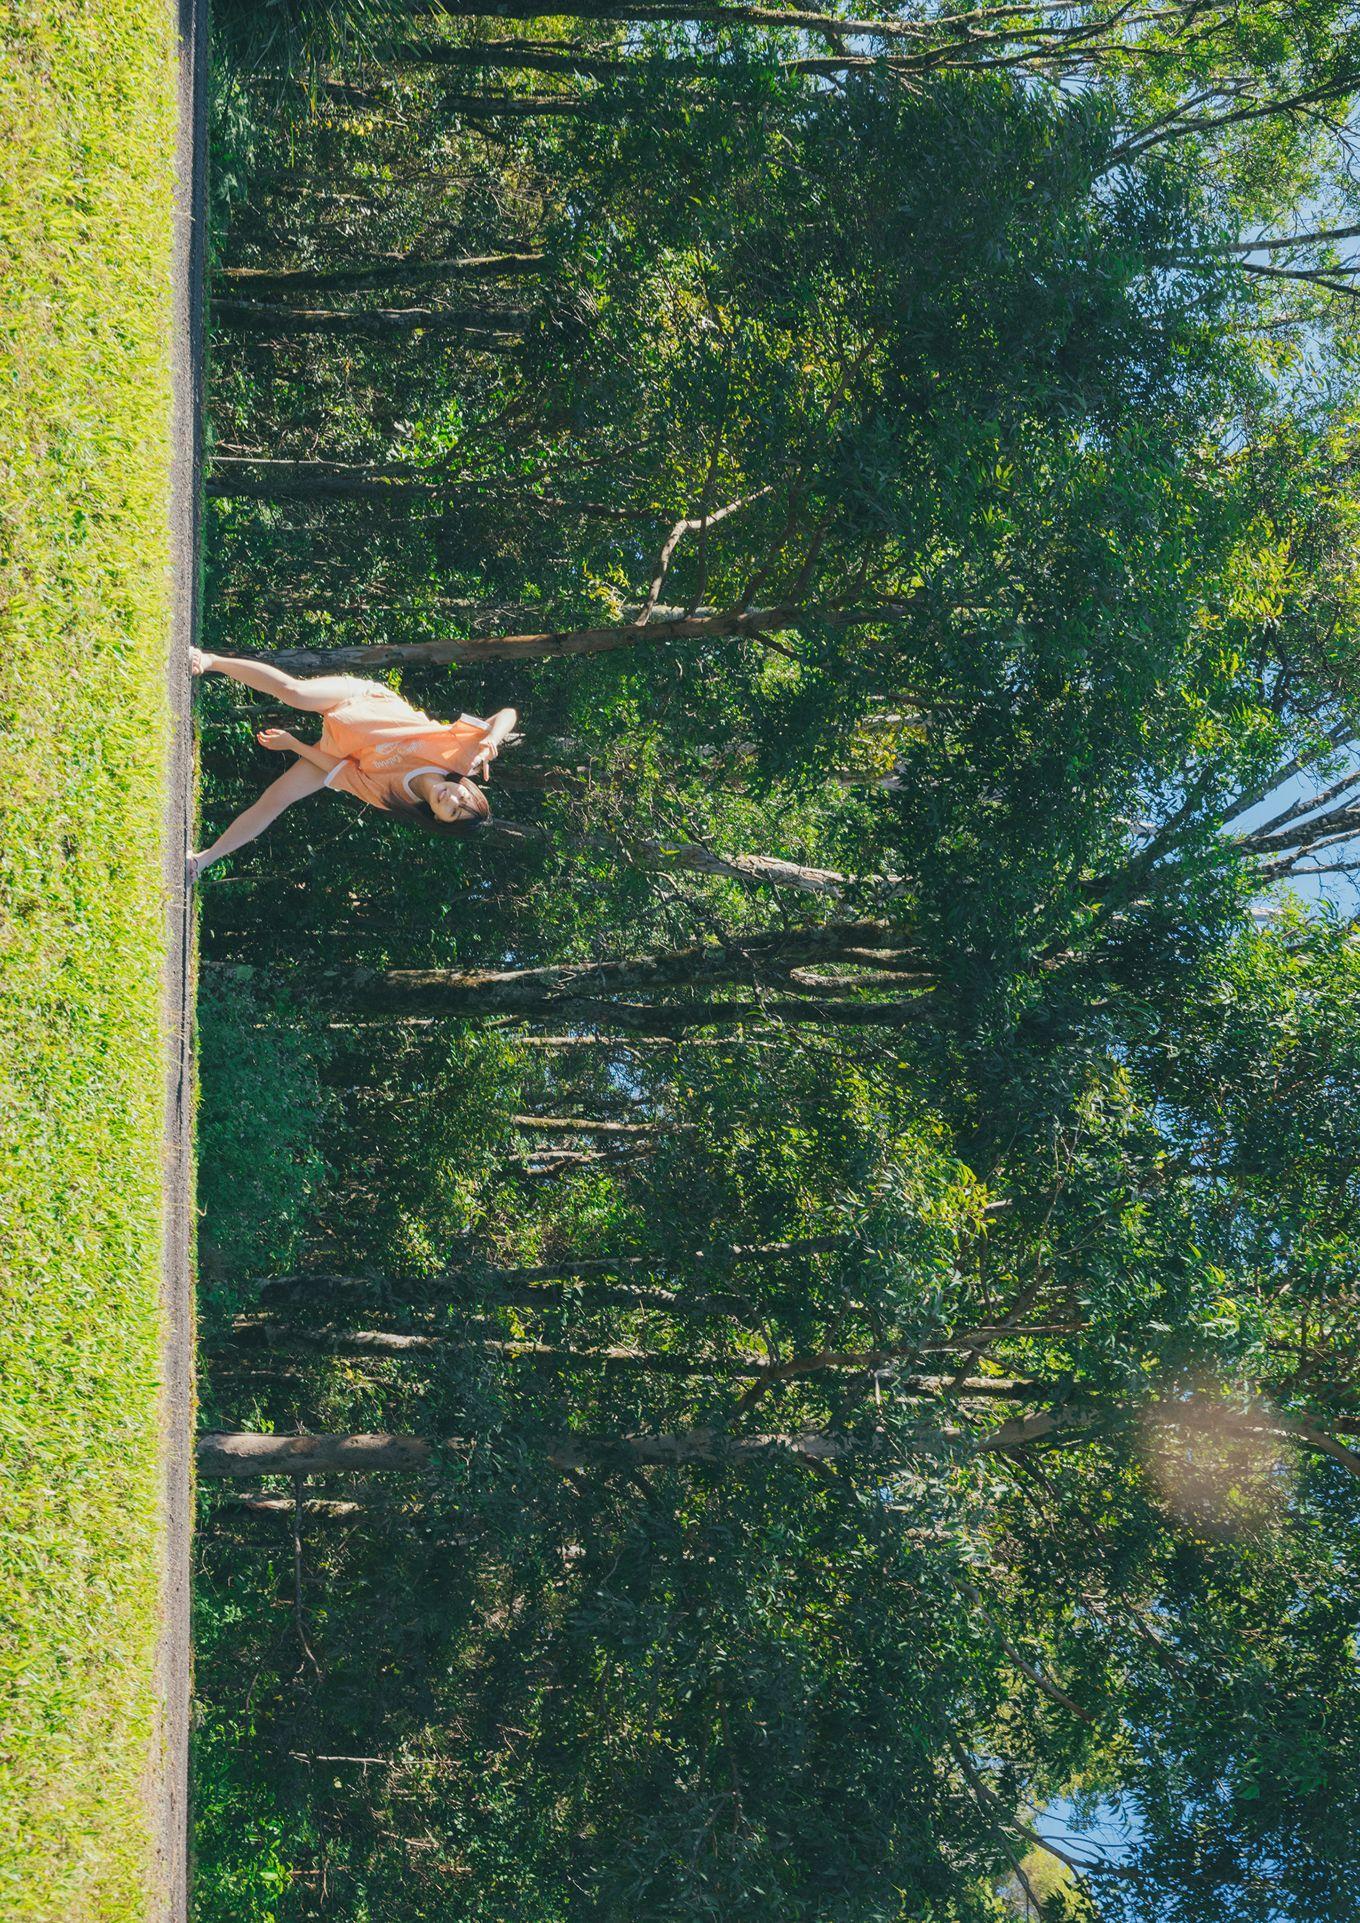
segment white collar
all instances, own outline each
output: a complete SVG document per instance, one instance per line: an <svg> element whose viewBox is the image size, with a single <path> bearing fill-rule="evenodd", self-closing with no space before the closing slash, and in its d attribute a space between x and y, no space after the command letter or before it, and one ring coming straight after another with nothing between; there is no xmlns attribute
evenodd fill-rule
<svg viewBox="0 0 1360 1923"><path fill-rule="evenodd" d="M462 779L462 777L451 775L448 769L435 765L427 765L410 770L402 776L402 785L408 799L415 800L412 785L415 778L427 773L435 774L445 779Z"/></svg>

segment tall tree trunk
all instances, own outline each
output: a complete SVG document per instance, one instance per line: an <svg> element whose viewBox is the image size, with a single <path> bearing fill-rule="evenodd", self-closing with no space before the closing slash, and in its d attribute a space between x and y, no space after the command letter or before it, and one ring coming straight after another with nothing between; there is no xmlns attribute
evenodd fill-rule
<svg viewBox="0 0 1360 1923"><path fill-rule="evenodd" d="M667 988L740 983L787 976L791 968L818 961L877 962L882 951L900 955L901 932L883 921L860 920L732 938L723 943L591 963L572 963L516 969L372 969L356 967L322 969L312 978L321 997L346 1007L381 1012L487 1016L503 1013L536 1013L585 1002L610 1007L603 997L644 994Z"/></svg>
<svg viewBox="0 0 1360 1923"><path fill-rule="evenodd" d="M429 499L451 500L477 495L478 483L466 477L424 476L403 463L342 463L319 459L264 458L255 456L222 458L215 458L205 483L206 493L216 498L393 503Z"/></svg>
<svg viewBox="0 0 1360 1923"><path fill-rule="evenodd" d="M582 996L553 1005L552 1014L644 1037L688 1038L695 1030L713 1027L755 1027L769 1032L790 1026L902 1029L929 1017L932 1007L931 997L924 993L906 1001L872 1002L779 999L765 995L758 1000L653 1004L592 999ZM533 1011L524 1011L524 1019L535 1019Z"/></svg>
<svg viewBox="0 0 1360 1923"><path fill-rule="evenodd" d="M439 1280L445 1284L474 1275L493 1284L550 1283L638 1273L675 1273L694 1267L727 1269L753 1261L761 1264L780 1259L804 1259L836 1252L849 1244L849 1235L841 1233L746 1244L719 1244L652 1253L626 1253L563 1259L544 1264L448 1273ZM364 1279L306 1271L263 1280L261 1287L305 1291L355 1287Z"/></svg>
<svg viewBox="0 0 1360 1923"><path fill-rule="evenodd" d="M365 336L380 340L405 339L417 334L434 335L456 334L478 345L507 346L515 343L524 336L529 323L526 315L471 309L460 310L423 307L379 309L309 309L247 299L220 298L213 302L213 317L220 323L273 336L312 335Z"/></svg>
<svg viewBox="0 0 1360 1923"><path fill-rule="evenodd" d="M663 81L732 81L733 70L703 55L612 54L584 48L510 39L461 44L442 42L411 42L401 46L384 62L385 70L446 69L481 71L553 73L600 81L637 80L645 87ZM878 71L918 67L913 57L847 53L811 55L769 61L768 66L783 74L802 74L831 79L855 71Z"/></svg>
<svg viewBox="0 0 1360 1923"><path fill-rule="evenodd" d="M760 1268L789 1260L802 1261L837 1252L848 1245L846 1235L823 1235L760 1243L719 1245L655 1254L626 1254L568 1259L537 1266L498 1268L466 1273L450 1272L427 1283L397 1284L384 1280L312 1272L266 1279L259 1284L261 1300L274 1303L371 1297L424 1300L453 1292L515 1306L543 1307L553 1291L588 1288L592 1305L657 1309L696 1315L748 1313L751 1299L736 1293L695 1293L692 1288L670 1289L653 1286L607 1286L620 1277L722 1274L753 1264Z"/></svg>
<svg viewBox="0 0 1360 1923"><path fill-rule="evenodd" d="M489 1272L506 1281L552 1282L603 1275L666 1271L717 1266L724 1269L753 1261L762 1264L781 1259L803 1259L836 1252L847 1245L849 1238L844 1234L800 1237L759 1243L713 1245L656 1254L624 1254L570 1259L534 1267L506 1269Z"/></svg>
<svg viewBox="0 0 1360 1923"><path fill-rule="evenodd" d="M382 1278L311 1276L273 1278L261 1285L261 1299L276 1309L319 1297L351 1303L373 1300L430 1303L455 1293L461 1300L472 1299L510 1307L541 1310L563 1296L582 1292L589 1307L651 1310L690 1317L750 1315L753 1311L753 1300L734 1293L681 1291L643 1285L610 1284L594 1278L553 1277L539 1282L515 1279L520 1271L493 1272L483 1281L453 1275L425 1284L395 1284Z"/></svg>
<svg viewBox="0 0 1360 1923"><path fill-rule="evenodd" d="M417 642L374 643L327 649L284 649L270 653L269 660L289 670L323 672L394 665L473 663L494 659L525 660L610 652L653 641L687 641L756 636L773 631L823 627L838 631L899 620L911 610L909 598L849 609L817 604L793 604L648 621L644 626L630 621L599 627ZM400 486L395 468L372 470L389 488Z"/></svg>
<svg viewBox="0 0 1360 1923"><path fill-rule="evenodd" d="M391 462L344 463L321 459L265 458L254 456L215 459L204 486L210 497L266 500L339 501L408 508L413 503L459 504L459 520L444 514L431 516L426 525L447 526L460 535L466 533L462 518L472 506L482 505L625 522L657 520L654 509L621 507L611 503L537 494L517 481L471 475L442 475ZM302 651L308 660L336 663L335 657ZM384 521L374 516L370 524L380 530ZM352 522L346 524L347 536L355 530Z"/></svg>
<svg viewBox="0 0 1360 1923"><path fill-rule="evenodd" d="M436 1017L454 1015L476 1019L508 1014L520 1020L569 1019L646 1037L684 1038L698 1029L747 1025L765 1029L802 1026L817 1027L902 1029L930 1016L932 1000L925 992L905 1001L867 1002L818 999L785 999L766 995L757 1000L644 1003L622 1000L606 1000L581 994L522 1003L512 1010L442 1003L436 991L413 991L413 1000L397 1006L417 1008ZM359 1005L378 1013L380 1004L365 1002Z"/></svg>
<svg viewBox="0 0 1360 1923"><path fill-rule="evenodd" d="M783 1456L810 1463L897 1456L914 1442L929 1446L951 1441L978 1455L1021 1449L1063 1431L1079 1431L1092 1423L1089 1411L1042 1411L1010 1419L990 1430L972 1432L937 1426L917 1430L850 1434L823 1430L731 1436L715 1429L695 1428L670 1434L563 1437L547 1446L547 1457L556 1467L583 1471L613 1467L676 1467L699 1463L733 1466ZM267 1474L298 1476L419 1471L430 1467L439 1451L467 1452L474 1439L457 1436L434 1438L379 1433L279 1435L275 1434L207 1432L197 1444L198 1475L205 1480L247 1478Z"/></svg>
<svg viewBox="0 0 1360 1923"><path fill-rule="evenodd" d="M468 4L447 7L450 18L495 18L536 21L549 18L582 21L608 20L623 23L669 22L711 25L748 25L796 29L836 39L865 35L881 39L904 38L918 46L926 35L920 21L903 21L895 15L860 18L753 4L748 0L582 0L568 8L535 6L535 0L469 0ZM932 47L922 48L922 64L936 64L937 50ZM1032 14L1038 22L1049 9L1038 6L1014 11ZM977 64L972 42L961 41L960 52L972 55L970 65ZM957 35L948 37L948 22L943 23L940 35L943 44L951 44ZM426 10L421 4L408 9L415 16Z"/></svg>
<svg viewBox="0 0 1360 1923"><path fill-rule="evenodd" d="M602 97L565 90L548 94L530 95L523 93L441 93L440 106L446 115L472 121L503 118L526 119L550 117L601 118L612 109L617 111L616 103ZM321 79L312 83L321 97L340 106L354 106L371 113L391 104L390 99L378 90L335 79ZM384 61L384 70L389 73L420 67L450 67L457 63L444 61L409 60L399 55ZM255 77L268 81L275 77L265 73ZM523 63L507 63L510 72ZM695 68L695 77L702 77L702 69Z"/></svg>
<svg viewBox="0 0 1360 1923"><path fill-rule="evenodd" d="M848 999L762 995L756 1000L643 1002L601 997L581 987L539 988L515 980L481 976L474 986L460 978L460 971L386 971L353 967L327 970L307 978L310 993L348 1010L373 1017L515 1021L565 1020L629 1035L685 1037L697 1029L748 1025L769 1031L795 1026L903 1029L929 1018L935 1005L932 993L924 987L907 999L873 1002ZM246 979L254 974L253 964L224 964Z"/></svg>
<svg viewBox="0 0 1360 1923"><path fill-rule="evenodd" d="M241 1347L292 1349L354 1357L375 1357L401 1360L442 1356L472 1349L507 1359L635 1373L743 1379L773 1385L829 1373L868 1374L919 1358L926 1352L919 1340L860 1351L822 1350L773 1363L755 1354L717 1355L670 1351L658 1352L615 1346L583 1348L538 1340L484 1335L470 1337L363 1329L307 1328L245 1315L232 1324L232 1340ZM904 1394L933 1397L949 1394L963 1400L1051 1399L1056 1393L1054 1384L1009 1378L939 1375L900 1376L895 1385ZM980 1336L995 1339L997 1330L966 1331L951 1340L950 1347L976 1347Z"/></svg>
<svg viewBox="0 0 1360 1923"><path fill-rule="evenodd" d="M474 1350L510 1361L520 1360L562 1366L593 1366L604 1370L689 1376L706 1374L718 1377L761 1375L760 1358L714 1357L649 1352L616 1346L582 1349L529 1339L490 1336L462 1337L363 1329L302 1328L272 1320L241 1317L232 1325L232 1341L241 1348L296 1350L358 1358L417 1359Z"/></svg>
<svg viewBox="0 0 1360 1923"><path fill-rule="evenodd" d="M612 55L608 53L520 40L494 40L460 44L436 41L412 42L396 47L383 64L388 70L453 69L461 71L528 72L559 74L606 81L638 76L645 82L666 79L702 78L722 71L713 62L694 57Z"/></svg>
<svg viewBox="0 0 1360 1923"><path fill-rule="evenodd" d="M214 285L227 284L232 294L254 300L275 300L299 293L355 291L422 284L447 279L499 279L531 275L540 269L546 257L541 251L433 258L419 255L392 255L375 260L366 266L345 268L303 268L288 270L233 266L215 271Z"/></svg>

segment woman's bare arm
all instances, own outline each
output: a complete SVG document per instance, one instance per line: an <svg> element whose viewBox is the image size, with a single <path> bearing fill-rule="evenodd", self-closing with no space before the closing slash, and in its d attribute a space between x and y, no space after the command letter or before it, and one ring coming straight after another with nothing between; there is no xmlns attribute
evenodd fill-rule
<svg viewBox="0 0 1360 1923"><path fill-rule="evenodd" d="M261 731L256 737L261 746L275 752L293 752L322 771L323 775L329 774L344 758L332 755L316 744L307 743L285 730L271 728Z"/></svg>
<svg viewBox="0 0 1360 1923"><path fill-rule="evenodd" d="M500 746L514 731L518 722L518 713L514 708L508 707L500 710L489 719L486 733L469 770L470 775L485 777L489 770L489 764L496 756Z"/></svg>

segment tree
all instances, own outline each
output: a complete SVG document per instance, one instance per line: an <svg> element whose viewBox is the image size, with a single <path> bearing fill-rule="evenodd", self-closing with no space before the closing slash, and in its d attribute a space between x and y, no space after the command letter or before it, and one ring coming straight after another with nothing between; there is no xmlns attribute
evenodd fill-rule
<svg viewBox="0 0 1360 1923"><path fill-rule="evenodd" d="M522 709L515 822L458 845L400 836L326 802L205 890L205 975L216 1033L205 1115L233 1076L232 1170L257 1168L279 1219L253 1224L213 1180L205 1255L202 1907L225 1923L273 1848L280 1920L330 1900L395 1919L456 1908L472 1923L620 1916L981 1923L1017 1888L1066 1918L1332 1922L1354 1907L1354 1552L1360 1412L1353 1338L1357 965L1346 919L1289 905L1288 877L1352 861L1356 542L1348 358L1325 285L1253 271L1331 272L1353 220L1327 145L1351 88L1337 8L919 10L860 43L846 18L733 8L595 14L533 31L405 15L398 59L328 52L308 105L260 125L261 86L226 81L220 244L229 296L342 316L333 334L223 328L215 342L211 621L223 644L390 673L424 706ZM441 305L533 311L513 353L363 333L366 316ZM254 708L209 688L203 741L210 810L249 779ZM1132 1821L1138 1847L1113 1863L1100 1842L1113 1814ZM532 283L460 266L535 253Z"/></svg>

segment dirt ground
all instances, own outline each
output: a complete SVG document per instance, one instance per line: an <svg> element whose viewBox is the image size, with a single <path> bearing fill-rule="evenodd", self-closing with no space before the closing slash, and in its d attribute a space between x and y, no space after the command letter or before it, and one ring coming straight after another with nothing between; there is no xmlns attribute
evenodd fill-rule
<svg viewBox="0 0 1360 1923"><path fill-rule="evenodd" d="M185 889L184 856L190 845L195 793L188 654L197 634L199 591L199 523L201 494L206 140L206 7L201 0L174 0L179 40L178 197L174 260L176 321L173 340L174 440L171 487L173 621L169 659L172 755L167 805L165 1014L168 1044L165 1144L165 1250L162 1289L162 1408L165 1568L158 1670L159 1729L153 1768L157 1873L147 1912L153 1923L186 1923L188 1896L188 1728L191 1673L189 1582L193 1493L193 1196L192 1099L193 920Z"/></svg>

